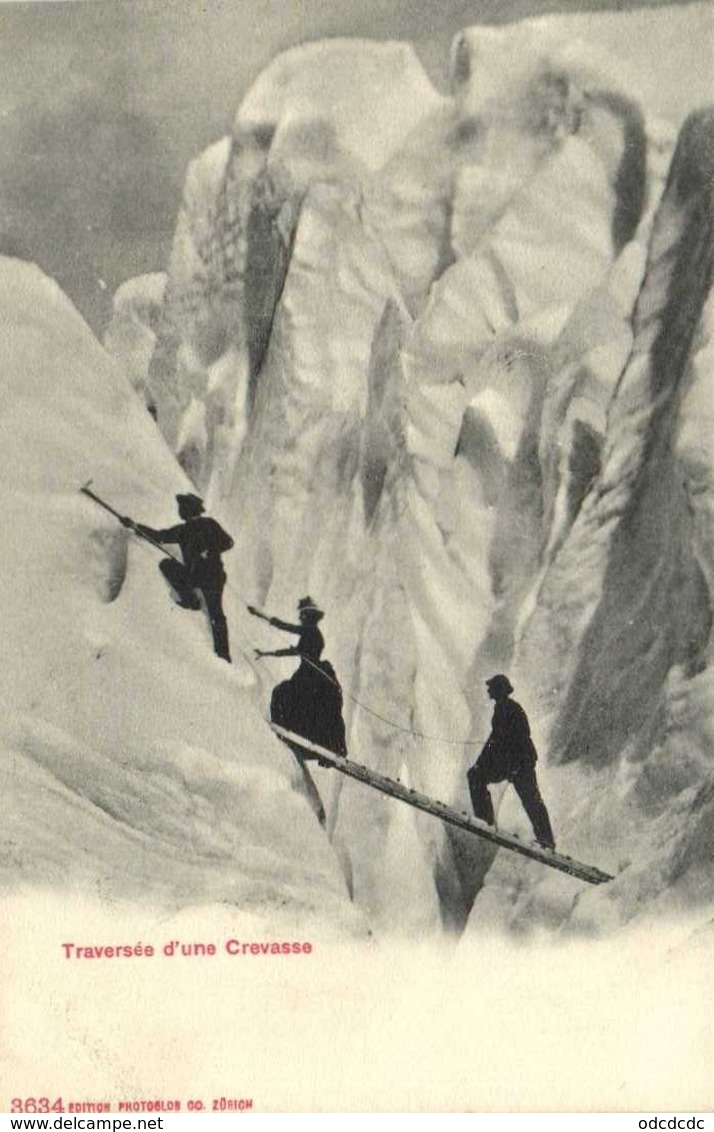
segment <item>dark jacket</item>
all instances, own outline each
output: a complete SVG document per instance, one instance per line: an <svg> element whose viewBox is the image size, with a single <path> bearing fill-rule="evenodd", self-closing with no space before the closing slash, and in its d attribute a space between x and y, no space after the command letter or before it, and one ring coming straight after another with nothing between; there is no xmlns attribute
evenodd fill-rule
<svg viewBox="0 0 714 1132"><path fill-rule="evenodd" d="M497 701L494 708L491 733L476 764L488 772L493 782L516 777L521 770L528 768L533 768L537 760L537 753L531 738L528 720L524 709L515 701L507 697Z"/></svg>
<svg viewBox="0 0 714 1132"><path fill-rule="evenodd" d="M153 538L162 543L178 543L191 582L199 586L206 582L225 577L221 560L221 553L232 548L234 544L231 536L227 534L216 520L206 515L201 515L166 529L158 530L144 526L138 527L151 534Z"/></svg>
<svg viewBox="0 0 714 1132"><path fill-rule="evenodd" d="M316 625L292 624L275 617L270 617L269 622L272 626L298 635L299 639L296 645L275 651L272 655L277 656L299 656L315 663L319 663L324 645L324 637Z"/></svg>

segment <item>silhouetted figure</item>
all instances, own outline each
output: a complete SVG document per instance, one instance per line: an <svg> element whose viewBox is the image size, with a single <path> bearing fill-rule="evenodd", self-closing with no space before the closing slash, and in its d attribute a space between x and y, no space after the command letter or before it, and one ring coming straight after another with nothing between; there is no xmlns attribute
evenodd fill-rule
<svg viewBox="0 0 714 1132"><path fill-rule="evenodd" d="M489 696L495 701L491 733L477 761L466 773L475 816L491 825L495 824L493 805L488 789L489 784L509 780L514 786L533 828L535 838L542 846L554 849L555 843L548 813L538 788L535 769L537 753L531 738L528 720L525 712L519 704L510 698L513 688L506 676L499 674L486 681Z"/></svg>
<svg viewBox="0 0 714 1132"><path fill-rule="evenodd" d="M324 615L309 596L298 601L298 612L300 623L296 625L268 615L249 605L248 611L277 628L298 635L298 641L294 646L272 651L255 650L257 656L300 657L300 665L291 678L276 686L272 694L270 713L272 721L297 734L342 756L347 754L344 723L342 717L343 696L332 665L321 657L324 646L324 639L317 625ZM292 749L299 759L318 757L305 754L303 750L291 745Z"/></svg>
<svg viewBox="0 0 714 1132"><path fill-rule="evenodd" d="M175 592L177 604L191 610L200 610L202 594L212 631L214 652L230 663L227 622L222 607L222 597L226 579L221 554L234 546L233 540L216 520L204 514L204 504L198 496L191 494L177 494L178 513L183 522L167 529L155 529L123 517L122 523L161 543L178 544L184 562L171 558L161 559L159 566L164 576Z"/></svg>

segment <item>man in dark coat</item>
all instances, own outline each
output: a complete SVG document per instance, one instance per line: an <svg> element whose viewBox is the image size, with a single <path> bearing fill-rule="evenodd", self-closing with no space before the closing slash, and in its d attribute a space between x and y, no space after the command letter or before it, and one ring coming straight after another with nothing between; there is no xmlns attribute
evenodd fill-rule
<svg viewBox="0 0 714 1132"><path fill-rule="evenodd" d="M508 780L513 784L533 828L535 837L541 846L554 849L555 843L548 813L538 788L535 770L537 753L531 738L528 720L524 709L510 697L513 687L505 675L499 674L486 681L489 696L495 701L491 733L479 757L467 774L468 783L475 816L491 825L495 824L493 806L488 789L489 784Z"/></svg>
<svg viewBox="0 0 714 1132"><path fill-rule="evenodd" d="M175 592L177 603L184 608L195 610L201 609L201 594L204 600L213 636L214 652L230 663L227 622L222 607L222 594L227 579L220 555L234 546L233 540L214 519L204 514L203 500L192 494L177 494L176 499L181 523L170 528L158 530L142 524L136 524L127 517L122 518L122 523L160 543L179 544L183 562L169 556L159 562L159 568Z"/></svg>

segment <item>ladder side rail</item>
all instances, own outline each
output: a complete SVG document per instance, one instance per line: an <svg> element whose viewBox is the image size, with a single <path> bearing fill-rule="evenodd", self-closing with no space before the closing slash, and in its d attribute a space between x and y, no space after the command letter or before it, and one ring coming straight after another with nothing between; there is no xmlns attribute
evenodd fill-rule
<svg viewBox="0 0 714 1132"><path fill-rule="evenodd" d="M465 831L472 833L501 847L510 849L530 859L535 860L593 884L603 883L614 878L595 867L582 864L554 851L545 851L520 840L512 835L504 834L468 815L460 813L442 802L436 801L354 761L338 755L276 724L270 723L271 729L284 740L318 755L341 773L372 787L387 795L398 799Z"/></svg>

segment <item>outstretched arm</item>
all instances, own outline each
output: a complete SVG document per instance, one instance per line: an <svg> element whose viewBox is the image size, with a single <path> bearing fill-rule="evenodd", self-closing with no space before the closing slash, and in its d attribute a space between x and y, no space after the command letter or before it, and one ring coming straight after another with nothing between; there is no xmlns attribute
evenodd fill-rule
<svg viewBox="0 0 714 1132"><path fill-rule="evenodd" d="M282 630L300 634L304 631L304 626L292 624L271 616L259 610L255 607L248 605L247 608L250 613L259 618L266 621L273 626Z"/></svg>
<svg viewBox="0 0 714 1132"><path fill-rule="evenodd" d="M246 607L248 612L260 619L268 621L270 620L269 616L264 612L249 604Z"/></svg>
<svg viewBox="0 0 714 1132"><path fill-rule="evenodd" d="M147 525L135 522L127 517L123 517L121 521L124 526L131 527L140 534L146 535L155 540L164 543L175 543L179 542L183 529L183 524L177 525L171 528L163 529L154 529Z"/></svg>

